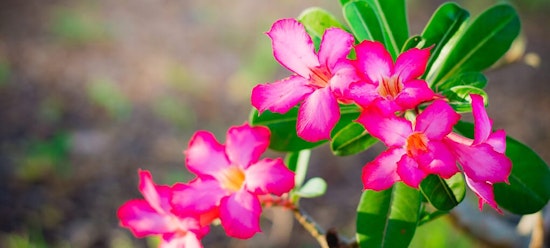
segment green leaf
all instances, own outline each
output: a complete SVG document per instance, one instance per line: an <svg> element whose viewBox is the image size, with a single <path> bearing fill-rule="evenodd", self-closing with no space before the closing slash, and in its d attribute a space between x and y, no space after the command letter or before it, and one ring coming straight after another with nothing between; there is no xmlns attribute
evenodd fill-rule
<svg viewBox="0 0 550 248"><path fill-rule="evenodd" d="M458 85L460 86L455 86L441 92L442 95L446 96L449 102L448 102L453 108L456 112L462 113L471 112L471 99L470 94L476 94L481 95L486 104L488 97L485 91L479 88L473 86L467 85Z"/></svg>
<svg viewBox="0 0 550 248"><path fill-rule="evenodd" d="M422 181L420 187L421 191L424 196L436 209L444 211L448 211L456 206L464 199L466 186L462 174L459 173L448 179L444 179L436 175L430 175Z"/></svg>
<svg viewBox="0 0 550 248"><path fill-rule="evenodd" d="M487 79L482 72L465 72L456 75L443 82L443 83L436 87L437 92L448 89L455 86L472 86L477 88L482 89L487 85Z"/></svg>
<svg viewBox="0 0 550 248"><path fill-rule="evenodd" d="M341 7L342 6L343 6L349 2L351 1L355 1L353 0L340 0Z"/></svg>
<svg viewBox="0 0 550 248"><path fill-rule="evenodd" d="M320 145L327 141L323 141L312 143L308 142L298 137L296 131L296 124L298 111L298 107L294 107L285 114L281 114L265 111L260 115L256 109L253 109L250 116L250 121L251 125L259 125L266 126L271 130L270 148L277 151L298 151L315 147Z"/></svg>
<svg viewBox="0 0 550 248"><path fill-rule="evenodd" d="M411 37L406 41L401 50L401 52L407 51L408 50L412 48L423 48L424 46L425 40L420 36L416 35Z"/></svg>
<svg viewBox="0 0 550 248"><path fill-rule="evenodd" d="M369 4L364 1L351 1L343 6L343 11L344 17L349 25L354 35L359 42L366 40L374 40L384 42L384 37L382 33L381 27L376 14Z"/></svg>
<svg viewBox="0 0 550 248"><path fill-rule="evenodd" d="M331 27L335 27L345 29L344 25L343 25L329 12L321 8L316 7L312 7L305 10L301 13L297 19L305 26L306 30L311 36L316 48L319 48L319 45L325 30Z"/></svg>
<svg viewBox="0 0 550 248"><path fill-rule="evenodd" d="M447 56L440 56L443 49L453 37L457 37L463 30L470 16L469 12L459 6L456 3L448 2L439 7L432 16L422 33L423 43L420 48L426 48L433 45L434 46L431 50L431 55L426 68L427 75L432 74L434 69L439 69L439 66L432 66L436 60L439 60L437 64L440 64ZM452 46L450 43L448 47Z"/></svg>
<svg viewBox="0 0 550 248"><path fill-rule="evenodd" d="M354 122L350 122L347 126L343 128L335 134L332 138L330 146L334 154L338 156L344 156L353 155L366 150L379 141L370 135L361 124Z"/></svg>
<svg viewBox="0 0 550 248"><path fill-rule="evenodd" d="M312 198L321 196L325 193L327 188L327 184L325 180L319 177L314 177L307 181L296 193L299 196L303 198Z"/></svg>
<svg viewBox="0 0 550 248"><path fill-rule="evenodd" d="M285 163L289 169L295 172L295 188L300 188L304 181L307 171L309 164L309 159L311 154L311 150L304 150L296 152L288 152L285 158Z"/></svg>
<svg viewBox="0 0 550 248"><path fill-rule="evenodd" d="M396 59L399 53L401 48L409 36L408 26L405 5L405 0L365 0L375 11L379 20L379 22L382 28L386 47L394 59Z"/></svg>
<svg viewBox="0 0 550 248"><path fill-rule="evenodd" d="M441 81L443 81L458 73L468 71L481 71L487 68L496 62L499 58L503 56L519 33L520 29L520 23L519 18L514 8L509 5L501 4L493 7L485 11L472 23L467 28L452 47L448 47L449 51L447 55L439 54L445 57L445 61L441 63L441 68L433 75L433 78L428 77L428 81L436 85Z"/></svg>
<svg viewBox="0 0 550 248"><path fill-rule="evenodd" d="M392 188L382 191L376 191L368 190L364 191L358 206L356 227L357 229L357 240L361 248L381 247L380 248L386 247L390 248L408 247L414 235L419 217L420 213L422 198L420 192L401 183L396 183Z"/></svg>
<svg viewBox="0 0 550 248"><path fill-rule="evenodd" d="M499 206L515 214L528 214L536 212L540 210L547 204L550 197L550 170L547 165L532 149L512 138L507 135L506 142L506 154L511 160L513 165L511 174L509 177L510 184L498 183L494 185L494 189L495 199ZM473 123L459 122L455 127L459 132L468 137L473 137L474 127Z"/></svg>

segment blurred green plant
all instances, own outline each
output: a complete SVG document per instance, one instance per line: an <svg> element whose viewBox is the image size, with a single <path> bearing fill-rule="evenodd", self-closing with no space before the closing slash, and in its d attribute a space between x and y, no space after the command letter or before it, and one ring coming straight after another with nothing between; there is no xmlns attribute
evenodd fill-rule
<svg viewBox="0 0 550 248"><path fill-rule="evenodd" d="M0 87L2 87L8 84L8 80L11 74L11 70L9 62L6 58L0 57Z"/></svg>
<svg viewBox="0 0 550 248"><path fill-rule="evenodd" d="M85 6L82 10L78 8L69 8L61 7L54 10L51 18L50 31L58 38L62 41L71 44L78 45L107 40L110 35L107 25L101 21L91 13L92 9L89 7Z"/></svg>
<svg viewBox="0 0 550 248"><path fill-rule="evenodd" d="M27 181L32 181L39 180L51 174L66 177L71 175L71 166L69 161L70 141L70 136L64 132L59 132L50 138L45 140L34 139L30 141L16 169L16 176L20 179Z"/></svg>
<svg viewBox="0 0 550 248"><path fill-rule="evenodd" d="M131 103L127 97L121 89L119 89L116 83L110 79L106 78L95 78L89 83L87 87L87 94L90 101L94 104L102 108L109 114L111 118L116 119L123 119L127 117L130 113L132 109Z"/></svg>

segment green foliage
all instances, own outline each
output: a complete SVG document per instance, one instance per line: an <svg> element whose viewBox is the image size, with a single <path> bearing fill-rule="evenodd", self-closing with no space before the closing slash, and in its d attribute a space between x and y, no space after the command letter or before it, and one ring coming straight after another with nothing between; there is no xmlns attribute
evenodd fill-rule
<svg viewBox="0 0 550 248"><path fill-rule="evenodd" d="M412 239L416 229L421 207L422 198L420 192L401 183L396 183L393 187L387 190L376 192L378 191L367 190L363 192L357 211L357 221L356 225L357 231L357 240L361 248L371 247L389 247L394 248L407 247Z"/></svg>
<svg viewBox="0 0 550 248"><path fill-rule="evenodd" d="M384 37L382 33L382 30L373 8L365 1L351 1L344 5L343 8L344 17L351 28L351 30L354 35L359 42L366 40L374 40L384 42Z"/></svg>
<svg viewBox="0 0 550 248"><path fill-rule="evenodd" d="M302 198L312 198L321 196L325 194L327 188L327 184L325 180L319 177L314 177L307 181L295 194Z"/></svg>
<svg viewBox="0 0 550 248"><path fill-rule="evenodd" d="M72 9L58 8L53 12L50 29L53 34L62 41L71 44L86 44L99 41L106 40L110 34L106 24L102 23L99 18L95 18L88 10L76 10Z"/></svg>
<svg viewBox="0 0 550 248"><path fill-rule="evenodd" d="M108 79L98 78L89 83L87 89L87 95L91 102L97 105L105 110L111 117L116 118L123 118L127 116L130 112L132 107L130 102L121 90L117 87L116 83Z"/></svg>
<svg viewBox="0 0 550 248"><path fill-rule="evenodd" d="M16 172L18 178L28 181L33 181L41 179L45 177L54 175L67 176L71 174L71 167L68 158L69 158L70 144L70 136L66 133L61 132L48 139L42 140L37 139L30 142L24 154L24 156L19 162Z"/></svg>
<svg viewBox="0 0 550 248"><path fill-rule="evenodd" d="M330 145L332 152L336 155L340 156L344 156L353 155L366 150L378 142L378 140L370 135L361 124L355 122L351 122L346 126L336 133L332 138Z"/></svg>
<svg viewBox="0 0 550 248"><path fill-rule="evenodd" d="M301 13L297 19L303 24L307 31L311 36L316 48L318 49L325 30L331 27L335 27L345 29L345 28L332 14L325 10L317 7L313 7L305 10Z"/></svg>
<svg viewBox="0 0 550 248"><path fill-rule="evenodd" d="M457 206L464 199L465 195L466 185L462 174L459 173L448 179L444 179L436 175L430 175L421 182L420 188L423 195L431 204L434 207L439 210L448 211Z"/></svg>
<svg viewBox="0 0 550 248"><path fill-rule="evenodd" d="M461 113L471 112L471 99L470 94L474 94L481 95L484 99L485 103L488 97L485 91L479 88L473 86L467 85L457 85L459 86L454 86L448 89L441 92L441 94L448 98L449 103L453 108L456 112Z"/></svg>
<svg viewBox="0 0 550 248"><path fill-rule="evenodd" d="M405 4L405 0L364 0L371 5L375 12L383 31L384 39L384 44L394 59L396 59L399 54L401 48L409 37L408 25Z"/></svg>

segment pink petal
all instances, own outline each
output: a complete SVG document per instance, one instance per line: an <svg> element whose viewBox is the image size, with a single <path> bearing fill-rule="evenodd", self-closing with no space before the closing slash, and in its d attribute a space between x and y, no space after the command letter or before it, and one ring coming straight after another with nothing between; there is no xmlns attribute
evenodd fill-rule
<svg viewBox="0 0 550 248"><path fill-rule="evenodd" d="M259 221L261 212L261 206L257 197L244 190L241 190L236 192L236 193L222 199L220 209L220 217L221 223L228 236L243 239L248 239L261 230L260 229Z"/></svg>
<svg viewBox="0 0 550 248"><path fill-rule="evenodd" d="M506 150L506 134L504 130L498 130L493 133L489 135L489 137L486 141L486 143L493 147L493 149L497 152L504 154Z"/></svg>
<svg viewBox="0 0 550 248"><path fill-rule="evenodd" d="M304 99L308 95L314 91L313 87L307 86L308 80L300 76L292 76L285 79L272 83L264 84L260 84L254 87L252 91L251 103L260 113L266 110L278 113L285 113Z"/></svg>
<svg viewBox="0 0 550 248"><path fill-rule="evenodd" d="M402 181L409 186L417 189L422 181L428 174L420 169L418 164L415 160L408 156L404 155L397 163L397 173Z"/></svg>
<svg viewBox="0 0 550 248"><path fill-rule="evenodd" d="M384 45L379 42L373 41L369 41L365 40L355 47L356 54L357 58L357 68L363 75L369 81L378 85L378 82L381 82L384 78L388 78L392 75L393 65L393 61L391 56L384 46Z"/></svg>
<svg viewBox="0 0 550 248"><path fill-rule="evenodd" d="M405 82L419 77L424 74L428 60L430 56L430 48L423 49L413 48L401 54L400 54L396 61L394 75L398 75L399 79Z"/></svg>
<svg viewBox="0 0 550 248"><path fill-rule="evenodd" d="M383 141L388 146L404 146L408 137L412 132L411 123L405 119L397 117L393 115L388 116L382 113L376 107L372 106L363 111L360 115L357 121L362 124L371 135Z"/></svg>
<svg viewBox="0 0 550 248"><path fill-rule="evenodd" d="M230 128L227 133L226 148L226 153L232 164L240 166L245 170L251 163L255 163L268 148L270 140L270 132L267 127L261 126L252 127L245 123L244 125Z"/></svg>
<svg viewBox="0 0 550 248"><path fill-rule="evenodd" d="M120 225L123 227L129 228L136 237L141 238L150 235L154 235L171 232L175 231L175 227L171 225L170 218L168 215L159 214L154 208L152 208L146 200L130 200L122 205L117 211L117 215L120 221Z"/></svg>
<svg viewBox="0 0 550 248"><path fill-rule="evenodd" d="M352 47L355 40L353 36L345 31L338 28L330 28L325 31L322 39L319 50L319 61L321 65L326 67L332 70L337 62L341 59L345 59L349 53Z"/></svg>
<svg viewBox="0 0 550 248"><path fill-rule="evenodd" d="M472 101L472 112L474 119L475 130L474 131L474 144L484 143L488 138L492 131L492 122L489 118L486 111L483 100L482 96L474 94L470 94Z"/></svg>
<svg viewBox="0 0 550 248"><path fill-rule="evenodd" d="M179 183L174 185L172 189L172 201L173 213L181 217L200 217L205 214L208 215L218 213L212 211L217 211L221 198L225 196L226 192L221 188L219 182L211 179L209 180L203 180L195 182L189 185ZM213 218L217 216L210 216Z"/></svg>
<svg viewBox="0 0 550 248"><path fill-rule="evenodd" d="M412 80L403 83L404 87L395 100L399 106L403 109L412 109L417 107L420 103L432 100L435 96L435 93L430 89L425 81L421 80Z"/></svg>
<svg viewBox="0 0 550 248"><path fill-rule="evenodd" d="M205 131L197 131L190 141L188 149L184 152L186 157L186 164L188 169L200 177L211 176L230 165L230 163L225 153L225 147L218 142L212 133Z"/></svg>
<svg viewBox="0 0 550 248"><path fill-rule="evenodd" d="M330 133L332 129L338 121L340 117L339 104L328 87L318 89L312 94L308 96L302 105L299 110L297 124L297 133L300 138L310 142L314 142L330 138Z"/></svg>
<svg viewBox="0 0 550 248"><path fill-rule="evenodd" d="M366 164L363 168L362 174L362 178L364 189L367 189L379 191L384 190L389 188L396 182L400 181L400 177L397 173L397 163L405 153L404 149L396 148L391 148L381 153L375 160L374 160Z"/></svg>
<svg viewBox="0 0 550 248"><path fill-rule="evenodd" d="M154 210L159 213L162 214L169 212L171 208L170 205L170 198L171 194L170 187L164 186L155 185L152 179L152 175L149 171L140 169L138 172L140 178L140 182L138 187L145 199Z"/></svg>
<svg viewBox="0 0 550 248"><path fill-rule="evenodd" d="M472 191L476 194L479 199L479 207L480 211L482 210L484 202L488 204L498 212L502 215L502 210L499 209L496 202L494 198L493 185L489 183L485 182L478 182L473 180L466 175L465 178L468 185Z"/></svg>
<svg viewBox="0 0 550 248"><path fill-rule="evenodd" d="M456 164L456 159L452 153L449 149L443 142L431 140L428 144L428 153L420 155L417 159L421 169L430 174L436 174L444 178L449 178L459 172L458 168Z"/></svg>
<svg viewBox="0 0 550 248"><path fill-rule="evenodd" d="M274 23L271 29L267 34L272 40L273 51L275 59L282 65L291 71L292 71L305 78L309 78L311 69L319 66L319 62L315 52L313 43L310 36L307 34L303 25L294 19L283 19Z"/></svg>
<svg viewBox="0 0 550 248"><path fill-rule="evenodd" d="M200 241L196 235L192 232L187 232L183 235L178 233L170 235L165 235L161 241L159 248L201 248L203 247Z"/></svg>
<svg viewBox="0 0 550 248"><path fill-rule="evenodd" d="M346 97L347 99L351 99L357 104L365 108L369 106L375 99L380 98L379 94L377 90L377 86L370 83L362 82L358 82L350 84L350 89Z"/></svg>
<svg viewBox="0 0 550 248"><path fill-rule="evenodd" d="M346 60L342 60L336 64L333 70L333 75L330 80L329 84L333 92L337 97L338 99L349 100L354 100L348 96L350 87L351 84L360 80L356 70L350 62Z"/></svg>
<svg viewBox="0 0 550 248"><path fill-rule="evenodd" d="M473 146L467 146L451 141L450 142L446 142L452 149L455 153L457 158L463 169L465 174L469 176L472 180L481 182L486 181L493 183L500 182L507 182L507 179L511 171L512 164L509 158L504 155L504 154L496 152L489 144L481 144Z"/></svg>
<svg viewBox="0 0 550 248"><path fill-rule="evenodd" d="M436 139L437 140L441 140L452 131L453 126L457 123L461 116L455 112L449 104L442 100L436 100L430 105L416 118L416 122L415 131L419 131L424 133L430 140Z"/></svg>
<svg viewBox="0 0 550 248"><path fill-rule="evenodd" d="M281 158L276 159L264 159L250 166L245 172L246 184L246 189L255 194L274 194L279 196L290 191L294 186L294 172L290 171L285 165Z"/></svg>

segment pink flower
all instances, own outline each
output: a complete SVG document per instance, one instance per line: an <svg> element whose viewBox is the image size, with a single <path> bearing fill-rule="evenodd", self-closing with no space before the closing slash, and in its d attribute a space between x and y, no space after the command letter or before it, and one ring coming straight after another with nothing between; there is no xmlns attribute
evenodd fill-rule
<svg viewBox="0 0 550 248"><path fill-rule="evenodd" d="M208 231L208 225L201 225L198 214L193 212L188 212L186 216L178 216L172 213L172 208L170 203L172 194L171 187L167 186L155 185L149 171L139 170L140 182L139 189L145 199L139 199L131 200L123 204L119 209L117 213L121 226L129 228L135 236L140 238L151 235L162 235L162 240L160 246L164 248L173 247L184 247L189 248L202 247L200 240Z"/></svg>
<svg viewBox="0 0 550 248"><path fill-rule="evenodd" d="M413 48L403 53L399 56L394 64L390 54L381 43L374 41L364 41L355 47L357 58L355 62L355 66L362 77L361 81L351 85L350 96L357 104L366 107L376 100L380 101L378 104L384 112L391 113L414 108L419 104L425 101L432 100L435 96L434 92L430 89L425 81L417 78L425 73L426 65L430 55L429 49L421 49Z"/></svg>
<svg viewBox="0 0 550 248"><path fill-rule="evenodd" d="M223 227L228 235L232 237L245 239L251 237L260 230L259 219L262 210L258 196L269 194L281 195L291 190L294 186L294 173L287 168L281 159L260 159L261 154L265 152L269 144L269 129L259 126L254 128L246 124L230 128L227 133L226 145L220 144L210 132L200 131L193 136L186 152L186 163L189 170L197 175L198 179L190 184L187 191L184 186L181 191L175 189L172 203L179 214L189 211L210 212L217 211Z"/></svg>
<svg viewBox="0 0 550 248"><path fill-rule="evenodd" d="M421 113L417 116L415 124L403 118L390 114L385 113L377 106L371 106L364 110L357 121L365 126L366 130L372 135L380 139L387 145L388 149L379 155L374 161L367 163L363 169L362 177L365 189L382 190L389 188L397 181L402 181L412 187L417 188L422 180L429 174L437 174L447 179L459 171L452 153L441 140L450 132L460 117L444 100L436 100Z"/></svg>
<svg viewBox="0 0 550 248"><path fill-rule="evenodd" d="M358 79L354 68L346 58L353 45L354 39L352 35L340 29L334 28L327 29L322 38L318 54L315 53L315 49L310 37L306 32L304 26L294 19L283 19L274 23L271 29L267 34L271 38L275 59L282 65L296 74L277 82L257 85L252 91L251 104L261 112L268 110L278 113L285 113L298 103L302 103L299 109L297 124L297 135L307 141L313 142L330 138L330 132L340 118L338 100L345 101L344 96L349 84Z"/></svg>
<svg viewBox="0 0 550 248"><path fill-rule="evenodd" d="M488 116L484 106L483 99L480 95L471 94L472 104L472 111L474 119L474 139L472 140L454 133L449 134L444 141L453 151L464 172L467 184L475 192L479 199L479 208L482 209L483 203L487 203L497 211L501 212L494 199L493 188L493 184L499 182L508 182L508 176L510 175L512 166L511 160L504 154L506 149L506 135L504 130L499 130L492 133L492 121Z"/></svg>

